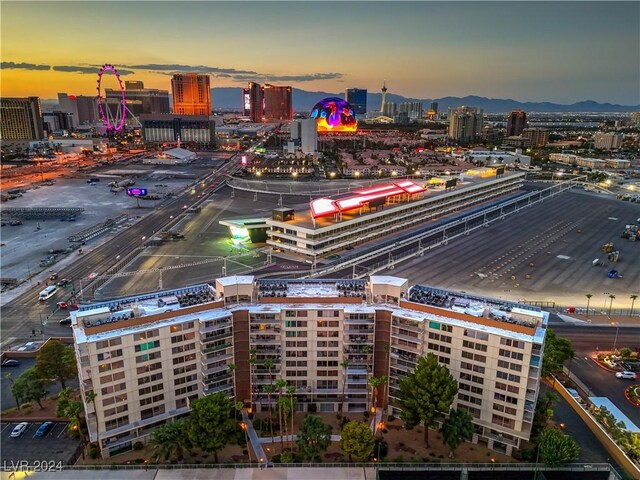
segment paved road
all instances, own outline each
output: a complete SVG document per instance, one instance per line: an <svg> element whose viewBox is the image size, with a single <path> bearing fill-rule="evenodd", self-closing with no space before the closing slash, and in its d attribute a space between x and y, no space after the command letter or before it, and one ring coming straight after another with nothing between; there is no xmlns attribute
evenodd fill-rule
<svg viewBox="0 0 640 480"><path fill-rule="evenodd" d="M614 373L602 368L589 358L591 353L598 347L602 350L612 348L615 337L615 327L605 326L600 327L590 326L551 326L556 334L570 339L576 354L573 360L567 365L571 372L577 376L596 396L608 397L624 414L638 426L640 426L640 409L630 404L624 397L624 389L633 382L626 380L620 380L616 378ZM636 327L620 327L617 347L628 346L634 348L640 345L640 326ZM635 341L635 345L629 343Z"/></svg>
<svg viewBox="0 0 640 480"><path fill-rule="evenodd" d="M84 279L85 283L88 276L93 273L102 274L117 262L117 257L141 245L146 238L161 230L171 219L183 214L183 206L200 203L203 199L195 200L188 189L182 194L163 203L161 207L106 243L83 255L72 265L59 271L59 277L73 280L78 291L80 279ZM41 303L36 300L42 287L34 286L0 309L2 320L0 330L3 346L17 339L29 338L32 329L40 330L42 319L50 315L55 309L56 302L68 300L69 292L62 290L47 301ZM215 184L223 180L225 175L237 167L239 159L237 155L206 179L207 183ZM45 325L44 332L45 336L56 335L69 330L61 327L55 322Z"/></svg>

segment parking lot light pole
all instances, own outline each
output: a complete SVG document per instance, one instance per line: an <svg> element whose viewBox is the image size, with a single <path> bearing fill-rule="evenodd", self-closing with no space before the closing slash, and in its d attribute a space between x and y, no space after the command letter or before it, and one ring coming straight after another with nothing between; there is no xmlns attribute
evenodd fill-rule
<svg viewBox="0 0 640 480"><path fill-rule="evenodd" d="M612 324L611 325L616 327L616 333L614 339L613 350L612 350L614 354L616 352L616 348L618 335L619 329L619 322L615 321L610 323Z"/></svg>

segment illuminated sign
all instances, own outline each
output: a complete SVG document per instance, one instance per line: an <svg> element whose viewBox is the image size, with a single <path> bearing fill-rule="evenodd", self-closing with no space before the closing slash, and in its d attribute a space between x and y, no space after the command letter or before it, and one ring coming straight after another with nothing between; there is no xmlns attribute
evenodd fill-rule
<svg viewBox="0 0 640 480"><path fill-rule="evenodd" d="M127 195L129 196L136 197L140 197L147 196L148 194L148 190L144 188L127 188Z"/></svg>
<svg viewBox="0 0 640 480"><path fill-rule="evenodd" d="M241 159L241 164L242 166L246 166L247 164L247 158L246 156L242 156Z"/></svg>

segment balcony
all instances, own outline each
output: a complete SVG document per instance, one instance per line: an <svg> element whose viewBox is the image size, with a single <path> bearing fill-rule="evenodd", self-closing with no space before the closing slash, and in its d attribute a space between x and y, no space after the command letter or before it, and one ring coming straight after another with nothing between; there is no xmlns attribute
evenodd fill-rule
<svg viewBox="0 0 640 480"><path fill-rule="evenodd" d="M361 324L371 324L375 323L373 318L361 319L354 319L347 317L344 319L344 323L348 325Z"/></svg>
<svg viewBox="0 0 640 480"><path fill-rule="evenodd" d="M397 331L392 331L391 335L394 339L395 338L414 343L416 344L416 349L421 343L421 339L418 337L416 337L404 334Z"/></svg>
<svg viewBox="0 0 640 480"><path fill-rule="evenodd" d="M222 321L220 322L213 324L215 325L205 326L201 326L200 331L201 335L207 333L222 329L231 326L231 321Z"/></svg>
<svg viewBox="0 0 640 480"><path fill-rule="evenodd" d="M509 439L502 435L498 435L487 432L486 432L481 436L506 444L516 447L518 447L518 440L516 439Z"/></svg>
<svg viewBox="0 0 640 480"><path fill-rule="evenodd" d="M204 357L202 357L201 362L202 365L206 367L208 365L212 363L218 362L220 361L232 359L232 354L223 352L217 355L212 355Z"/></svg>
<svg viewBox="0 0 640 480"><path fill-rule="evenodd" d="M203 375L208 375L217 373L225 371L229 369L229 368L228 364L224 364L218 366L210 367L201 371Z"/></svg>
<svg viewBox="0 0 640 480"><path fill-rule="evenodd" d="M222 340L222 339L231 337L233 335L232 331L228 331L219 333L219 334L210 335L206 336L200 338L200 343L203 345L210 342L218 340Z"/></svg>
<svg viewBox="0 0 640 480"><path fill-rule="evenodd" d="M253 316L250 317L250 324L280 324L280 320L276 318L275 319L275 315L273 315L273 318L257 318Z"/></svg>
<svg viewBox="0 0 640 480"><path fill-rule="evenodd" d="M357 328L353 326L347 326L349 327L345 328L344 333L348 334L361 335L367 335L374 334L374 329L372 328Z"/></svg>
<svg viewBox="0 0 640 480"><path fill-rule="evenodd" d="M414 324L398 319L394 318L392 322L392 327L396 328L400 328L409 331L415 332L421 334L424 332L423 326L419 324Z"/></svg>
<svg viewBox="0 0 640 480"><path fill-rule="evenodd" d="M250 341L251 345L280 345L281 341L280 337L275 335L271 336L265 335L258 336L251 336Z"/></svg>
<svg viewBox="0 0 640 480"><path fill-rule="evenodd" d="M229 384L222 384L224 385L220 385L209 387L204 387L203 393L206 395L231 390L233 389L233 385Z"/></svg>
<svg viewBox="0 0 640 480"><path fill-rule="evenodd" d="M364 336L348 335L350 336L345 337L344 343L349 344L366 344L373 345L373 336L370 337Z"/></svg>
<svg viewBox="0 0 640 480"><path fill-rule="evenodd" d="M232 375L231 372L223 374L219 374L210 378L204 377L202 380L203 384L207 385L212 384L213 384L225 381L232 379Z"/></svg>
<svg viewBox="0 0 640 480"><path fill-rule="evenodd" d="M202 353L205 354L222 350L224 350L231 347L233 345L230 343L222 343L224 344L219 344L208 347L203 350Z"/></svg>
<svg viewBox="0 0 640 480"><path fill-rule="evenodd" d="M354 385L352 384L359 385L367 385L368 383L368 379L366 378L357 378L355 379L347 377L346 382L344 382L348 385Z"/></svg>

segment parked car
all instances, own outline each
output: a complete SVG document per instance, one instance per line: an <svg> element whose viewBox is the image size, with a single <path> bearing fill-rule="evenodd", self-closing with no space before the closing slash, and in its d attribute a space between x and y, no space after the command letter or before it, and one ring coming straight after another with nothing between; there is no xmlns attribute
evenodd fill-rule
<svg viewBox="0 0 640 480"><path fill-rule="evenodd" d="M71 325L71 316L69 316L59 321L59 324L62 325Z"/></svg>
<svg viewBox="0 0 640 480"><path fill-rule="evenodd" d="M15 427L14 428L11 433L11 438L17 438L24 434L24 433L28 427L29 424L26 422L21 422Z"/></svg>
<svg viewBox="0 0 640 480"><path fill-rule="evenodd" d="M629 371L621 371L623 372L618 372L615 374L618 379L625 379L636 380L638 377L637 373Z"/></svg>
<svg viewBox="0 0 640 480"><path fill-rule="evenodd" d="M55 423L50 421L47 421L40 425L35 435L38 437L42 437L46 436L49 431L54 427Z"/></svg>
<svg viewBox="0 0 640 480"><path fill-rule="evenodd" d="M12 359L8 359L1 363L1 365L4 367L16 367L20 365L20 363L18 360Z"/></svg>

